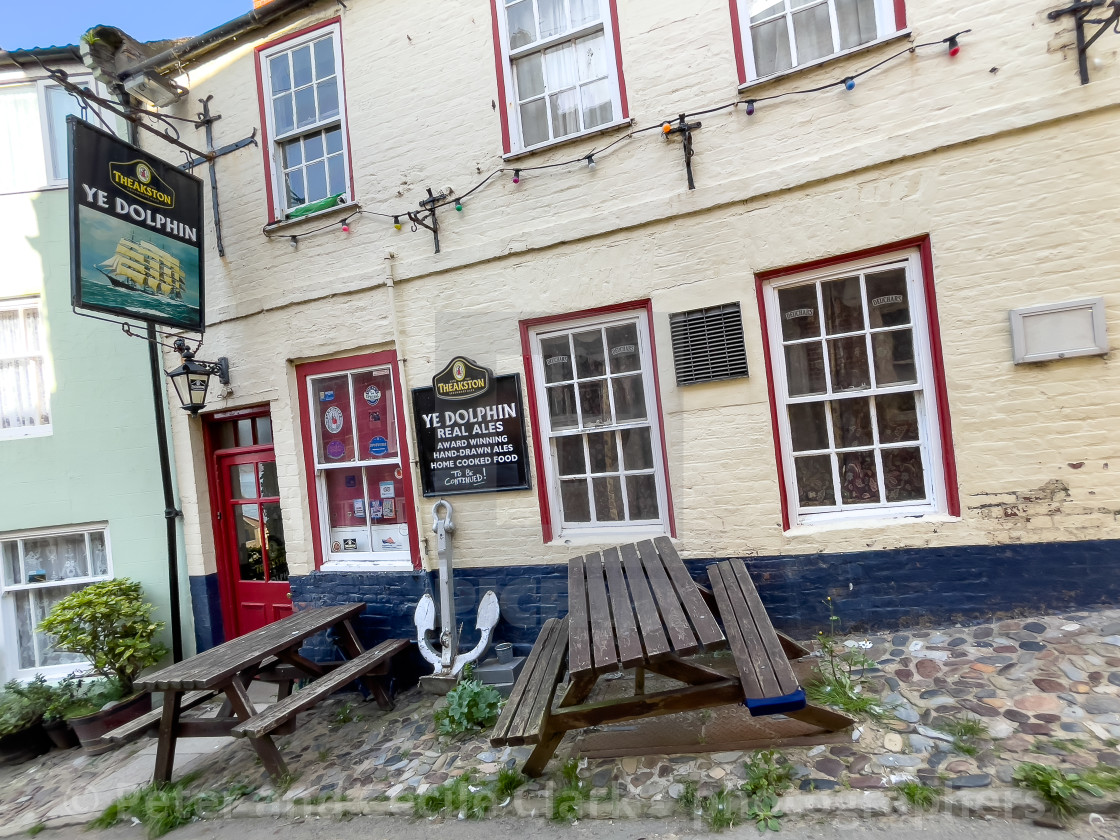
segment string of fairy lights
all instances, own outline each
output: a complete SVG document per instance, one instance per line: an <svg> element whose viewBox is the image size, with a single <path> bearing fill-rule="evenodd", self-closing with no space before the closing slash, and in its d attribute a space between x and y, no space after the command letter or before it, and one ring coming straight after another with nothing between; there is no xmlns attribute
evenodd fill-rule
<svg viewBox="0 0 1120 840"><path fill-rule="evenodd" d="M496 168L463 193L431 195L420 203L421 213L433 214L438 208L453 207L456 212L463 212L464 202L502 175L512 174L512 184L520 184L524 174L549 169L583 166L592 171L597 167L596 157L602 157L611 149L642 134L659 131L667 140L692 118L741 108L748 118L755 116L761 104L785 98L812 94L835 88L853 91L857 80L905 55L936 47L944 48L950 57L956 57L960 51L960 38L972 31L966 29L939 40L910 45L859 71L815 87L785 91L751 98L739 98L719 105L680 114L676 117L631 130L601 148L593 148L585 154L561 161L530 166L504 166ZM264 234L289 239L294 248L300 239L337 228L348 234L351 221L361 216L372 216L391 220L394 228L399 231L408 223L414 232L421 226L431 228L418 218L416 210L386 211L357 208L339 219L297 234L273 232L267 224L263 229Z"/></svg>

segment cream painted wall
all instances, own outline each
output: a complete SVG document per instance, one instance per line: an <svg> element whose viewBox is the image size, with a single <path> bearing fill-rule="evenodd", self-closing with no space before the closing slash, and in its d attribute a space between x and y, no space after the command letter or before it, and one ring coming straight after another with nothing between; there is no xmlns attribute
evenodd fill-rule
<svg viewBox="0 0 1120 840"><path fill-rule="evenodd" d="M1103 294L1111 340L1120 336L1120 251L1111 243L1120 188L1120 163L1109 151L1117 137L1120 71L1112 42L1100 40L1091 85L1079 86L1069 23L1002 2L912 2L907 5L913 43L936 41L970 27L954 60L939 46L901 57L843 89L761 103L750 119L741 110L705 116L695 136L697 190L687 191L680 146L650 131L618 144L591 173L583 165L524 174L518 186L504 173L468 200L462 214L441 210L441 254L433 254L428 232L394 231L388 219L369 216L305 237L293 251L286 236L322 226L317 218L266 238L265 185L261 151L247 148L217 161L226 258L216 256L209 221L206 357L229 356L235 393L212 409L267 403L271 406L291 572L307 573L313 561L293 367L298 362L395 347L403 360L404 390L425 384L453 353L464 353L502 373L522 372L519 319L651 298L678 537L685 556L835 552L861 549L1120 538L1120 437L1114 431L1120 377L1113 359L1087 358L1029 366L1011 364L1009 308ZM931 241L962 512L961 519L783 531L754 273L927 234ZM415 207L427 186L464 191L502 163L489 7L481 1L412 2L354 2L341 16L356 198L365 210L394 213ZM727 2L708 0L687 4L619 0L619 25L630 112L638 127L735 99L736 81ZM561 561L581 546L543 545L536 490L456 498L456 562L468 566ZM669 340L669 312L741 301L751 377L677 389ZM264 37L188 68L191 93L179 113L193 114L195 99L214 94L217 146L241 138L259 125L252 50ZM215 571L199 424L176 412L174 433L192 575ZM903 39L752 89L751 97L816 86L866 68L908 44ZM622 130L519 159L524 167L577 157L626 133ZM336 15L338 6L325 3L269 37ZM417 520L426 534L431 502L416 495Z"/></svg>

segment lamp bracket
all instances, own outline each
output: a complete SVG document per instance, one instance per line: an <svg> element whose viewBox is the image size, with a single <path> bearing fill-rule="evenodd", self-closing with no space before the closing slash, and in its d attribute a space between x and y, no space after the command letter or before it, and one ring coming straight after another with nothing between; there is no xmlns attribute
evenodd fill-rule
<svg viewBox="0 0 1120 840"><path fill-rule="evenodd" d="M1120 0L1078 0L1067 7L1049 12L1048 19L1055 20L1067 14L1073 16L1075 28L1075 44L1077 49L1080 80L1082 86L1090 82L1088 70L1087 50L1110 26L1120 35ZM1096 9L1108 10L1108 16L1104 18L1090 18L1089 15ZM1086 38L1085 30L1086 24L1100 27L1090 37Z"/></svg>
<svg viewBox="0 0 1120 840"><path fill-rule="evenodd" d="M435 209L449 197L442 190L437 196L429 186L427 190L427 198L422 199L419 203L422 211L409 211L406 215L414 225L418 225L427 229L433 233L435 254L440 252L439 235L439 227Z"/></svg>
<svg viewBox="0 0 1120 840"><path fill-rule="evenodd" d="M694 156L692 132L703 127L700 121L688 123L686 114L680 114L678 124L665 131L666 140L671 134L680 134L682 137L688 186L689 190L694 190L695 186L691 163L692 157Z"/></svg>

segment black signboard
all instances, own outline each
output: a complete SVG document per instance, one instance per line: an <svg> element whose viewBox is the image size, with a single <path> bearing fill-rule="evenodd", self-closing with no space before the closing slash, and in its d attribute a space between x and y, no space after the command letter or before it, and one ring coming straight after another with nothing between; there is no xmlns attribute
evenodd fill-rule
<svg viewBox="0 0 1120 840"><path fill-rule="evenodd" d="M424 497L526 489L530 487L519 374L498 376L464 357L456 357L433 380L433 386L413 389L412 397Z"/></svg>
<svg viewBox="0 0 1120 840"><path fill-rule="evenodd" d="M122 140L69 115L71 268L72 304L76 307L197 332L204 331L204 294L202 188L201 180Z"/></svg>

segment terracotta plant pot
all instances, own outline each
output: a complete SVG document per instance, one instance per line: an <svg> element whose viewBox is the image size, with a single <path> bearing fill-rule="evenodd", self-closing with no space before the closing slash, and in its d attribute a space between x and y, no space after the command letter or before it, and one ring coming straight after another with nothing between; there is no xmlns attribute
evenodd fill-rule
<svg viewBox="0 0 1120 840"><path fill-rule="evenodd" d="M80 746L79 739L73 729L67 721L63 720L54 720L42 724L54 747L62 750L74 748Z"/></svg>
<svg viewBox="0 0 1120 840"><path fill-rule="evenodd" d="M0 737L0 766L19 763L44 754L49 751L51 743L41 723L37 723L31 727Z"/></svg>
<svg viewBox="0 0 1120 840"><path fill-rule="evenodd" d="M96 755L113 749L118 745L111 742L101 740L102 735L151 711L151 694L141 693L120 701L116 705L85 716L67 719L67 723L72 727L86 753Z"/></svg>

